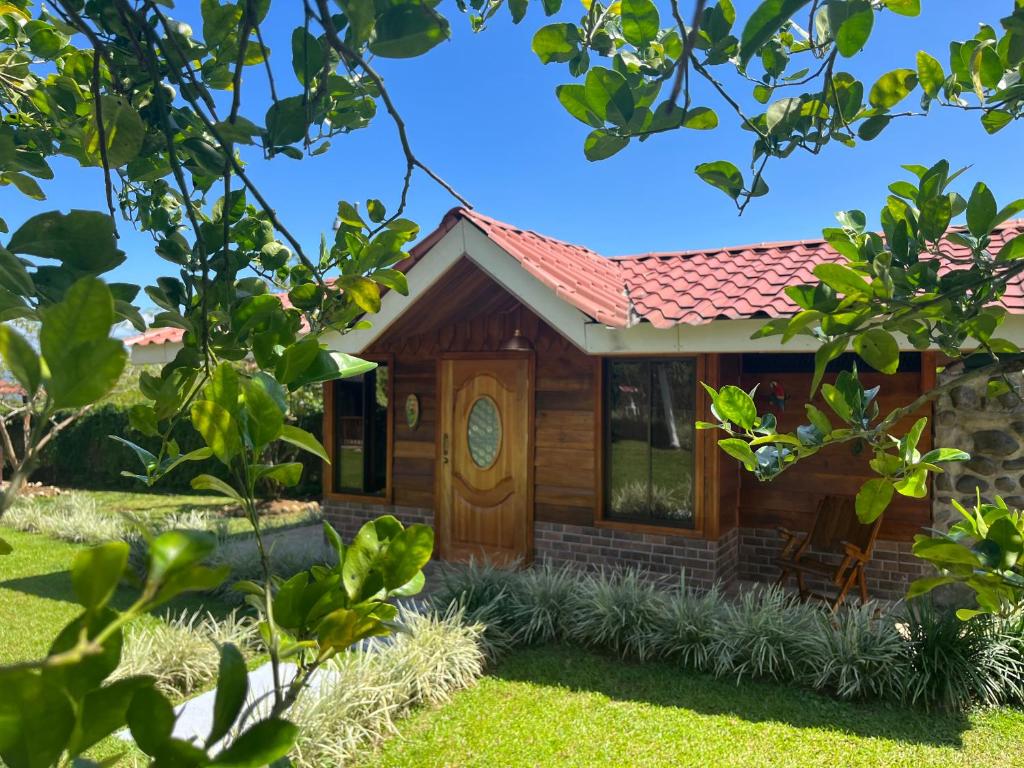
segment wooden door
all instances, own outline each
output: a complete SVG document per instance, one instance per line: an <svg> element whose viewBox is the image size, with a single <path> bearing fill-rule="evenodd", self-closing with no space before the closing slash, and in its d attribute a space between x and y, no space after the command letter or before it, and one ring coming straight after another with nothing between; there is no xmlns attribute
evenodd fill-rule
<svg viewBox="0 0 1024 768"><path fill-rule="evenodd" d="M440 397L441 461L439 476L438 511L442 557L449 560L486 559L500 563L530 559L532 540L532 430L531 357L520 355L495 359L462 358L442 360Z"/></svg>

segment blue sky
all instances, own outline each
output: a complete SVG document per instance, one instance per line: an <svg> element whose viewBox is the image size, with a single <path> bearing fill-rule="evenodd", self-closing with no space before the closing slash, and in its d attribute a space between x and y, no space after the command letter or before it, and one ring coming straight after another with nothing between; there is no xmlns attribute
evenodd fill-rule
<svg viewBox="0 0 1024 768"><path fill-rule="evenodd" d="M609 160L594 164L583 158L582 143L588 129L567 114L554 98L553 87L570 79L564 65L542 65L530 50L531 35L545 21L534 2L526 20L516 28L503 10L484 33L474 35L449 0L441 5L453 20L453 39L418 60L376 62L407 123L415 151L485 214L589 247L607 255L815 237L839 209L860 207L874 219L886 193L886 184L902 176L901 163L930 164L945 156L954 166L972 164L967 183L985 179L1002 203L1024 194L1019 181L1022 168L1019 130L1013 126L992 137L983 132L976 115L937 109L929 118L898 121L874 141L850 150L835 144L815 158L800 152L768 167L769 196L753 202L741 218L729 198L695 178L691 168L703 160L728 159L745 168L749 157L749 136L734 125L720 101L703 93L698 100L718 110L724 125L712 132L677 131L630 147ZM296 161L281 156L270 162L253 159L250 172L291 230L312 250L333 221L338 199L380 198L390 205L397 199L404 166L393 125L382 111L370 128L336 140L324 156ZM972 37L980 20L995 24L1012 6L1011 0L925 0L922 17L911 20L888 13L880 17L865 53L853 60L851 70L870 85L878 75L898 66L913 66L917 50L924 48L946 64L948 41ZM56 179L42 184L49 200L31 202L9 187L0 187L0 211L12 227L35 213L56 208L104 208L99 171L55 160ZM289 38L299 3L279 1L265 28L281 93L299 92L290 68ZM150 240L121 224L122 244L130 259L114 274L117 279L146 283L174 268L153 254ZM416 174L408 214L428 232L456 202L422 174ZM255 106L243 111L260 122L266 103L261 69L250 68L246 97ZM179 0L177 14L198 28L197 0ZM579 15L578 0L568 0L556 19L567 20ZM736 1L742 20L750 13L754 0Z"/></svg>

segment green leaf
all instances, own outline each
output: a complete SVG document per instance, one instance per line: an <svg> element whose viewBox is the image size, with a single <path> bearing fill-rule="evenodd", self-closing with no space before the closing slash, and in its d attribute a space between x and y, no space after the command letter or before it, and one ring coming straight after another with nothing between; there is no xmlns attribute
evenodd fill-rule
<svg viewBox="0 0 1024 768"><path fill-rule="evenodd" d="M694 107L685 111L681 123L681 127L687 128L693 130L710 130L716 128L719 124L719 120L717 115L713 109L706 107Z"/></svg>
<svg viewBox="0 0 1024 768"><path fill-rule="evenodd" d="M298 484L301 478L303 466L300 462L291 462L281 464L265 466L261 467L257 475L257 479L270 479L284 487L292 487Z"/></svg>
<svg viewBox="0 0 1024 768"><path fill-rule="evenodd" d="M848 336L841 336L822 345L815 353L815 366L811 385L810 394L812 398L817 391L825 372L827 365L833 360L840 356L846 349L848 342Z"/></svg>
<svg viewBox="0 0 1024 768"><path fill-rule="evenodd" d="M813 271L814 275L837 292L846 295L870 295L871 289L869 285L859 273L842 264L834 263L823 263L816 266Z"/></svg>
<svg viewBox="0 0 1024 768"><path fill-rule="evenodd" d="M118 168L125 165L138 156L142 148L146 130L141 118L133 106L124 97L104 94L100 99L100 109L104 131L108 168ZM96 110L94 110L83 131L83 143L86 154L95 166L102 163L100 138Z"/></svg>
<svg viewBox="0 0 1024 768"><path fill-rule="evenodd" d="M958 449L948 448L938 448L927 452L919 459L923 463L938 463L950 461L966 461L971 459L971 454Z"/></svg>
<svg viewBox="0 0 1024 768"><path fill-rule="evenodd" d="M595 66L588 72L585 82L585 93L587 102L598 117L619 126L626 126L632 117L635 109L633 96L624 77L616 71Z"/></svg>
<svg viewBox="0 0 1024 768"><path fill-rule="evenodd" d="M989 233L997 214L997 205L993 194L983 182L977 182L972 190L966 209L968 229L975 237L980 237Z"/></svg>
<svg viewBox="0 0 1024 768"><path fill-rule="evenodd" d="M922 237L929 241L936 242L942 238L948 228L953 215L952 202L949 196L942 195L926 200L921 206L919 221Z"/></svg>
<svg viewBox="0 0 1024 768"><path fill-rule="evenodd" d="M253 378L244 383L244 397L246 418L245 427L254 449L258 452L271 442L276 440L284 423L284 414L276 400L267 390L265 380L261 378Z"/></svg>
<svg viewBox="0 0 1024 768"><path fill-rule="evenodd" d="M882 109L888 109L894 106L904 99L913 89L917 84L917 74L914 70L902 68L890 71L877 80L870 90L869 99L872 106Z"/></svg>
<svg viewBox="0 0 1024 768"><path fill-rule="evenodd" d="M821 386L822 396L826 402L839 417L845 422L850 422L853 416L853 412L850 405L841 391L836 386L826 383Z"/></svg>
<svg viewBox="0 0 1024 768"><path fill-rule="evenodd" d="M287 386L300 376L313 364L321 350L317 337L313 335L308 335L285 348L275 368L275 378L282 384Z"/></svg>
<svg viewBox="0 0 1024 768"><path fill-rule="evenodd" d="M127 565L130 546L124 542L110 542L83 550L76 555L70 573L73 588L77 601L89 611L93 611L106 605L114 594Z"/></svg>
<svg viewBox="0 0 1024 768"><path fill-rule="evenodd" d="M325 52L321 45L320 41L303 27L296 27L293 31L291 36L292 66L300 85L310 83L323 67Z"/></svg>
<svg viewBox="0 0 1024 768"><path fill-rule="evenodd" d="M763 0L749 18L742 32L740 42L740 66L745 70L749 62L765 43L772 38L795 13L808 4L811 0Z"/></svg>
<svg viewBox="0 0 1024 768"><path fill-rule="evenodd" d="M325 450L319 440L309 432L295 426L286 424L282 428L280 435L280 439L320 458L325 462L329 464L330 460Z"/></svg>
<svg viewBox="0 0 1024 768"><path fill-rule="evenodd" d="M149 565L148 578L154 581L160 581L173 574L197 564L213 552L217 544L217 537L213 532L194 530L169 530L158 535L149 544Z"/></svg>
<svg viewBox="0 0 1024 768"><path fill-rule="evenodd" d="M594 114L586 100L585 87L581 84L565 84L556 87L556 95L559 101L570 115L593 128L601 128L605 123Z"/></svg>
<svg viewBox="0 0 1024 768"><path fill-rule="evenodd" d="M120 265L126 258L124 252L117 249L113 221L109 216L93 211L73 210L67 214L52 212L39 214L26 221L13 235L7 248L11 253L32 255L61 261L64 265L83 272L102 273Z"/></svg>
<svg viewBox="0 0 1024 768"><path fill-rule="evenodd" d="M231 363L223 362L215 368L209 382L204 389L204 399L214 402L226 411L233 415L239 413L239 400L241 393L240 379L237 371Z"/></svg>
<svg viewBox="0 0 1024 768"><path fill-rule="evenodd" d="M397 589L407 584L426 566L432 555L434 544L434 531L428 526L417 523L406 528L392 539L388 545L382 564L385 589L391 590Z"/></svg>
<svg viewBox="0 0 1024 768"><path fill-rule="evenodd" d="M380 291L377 285L371 280L360 275L346 275L338 279L338 284L344 291L345 295L352 299L355 304L364 312L373 314L379 312L381 303Z"/></svg>
<svg viewBox="0 0 1024 768"><path fill-rule="evenodd" d="M123 343L108 337L115 319L113 299L108 287L98 278L86 277L74 283L62 301L40 310L41 322L39 337L42 355L50 374L46 387L56 408L75 408L93 403L111 390L123 371L127 357Z"/></svg>
<svg viewBox="0 0 1024 768"><path fill-rule="evenodd" d="M912 599L926 594L936 588L956 581L952 577L944 576L930 577L920 578L911 583L907 593L907 598Z"/></svg>
<svg viewBox="0 0 1024 768"><path fill-rule="evenodd" d="M242 442L237 423L231 414L219 404L209 400L200 400L193 403L190 410L193 427L201 434L206 444L223 464L230 465L233 458L242 452Z"/></svg>
<svg viewBox="0 0 1024 768"><path fill-rule="evenodd" d="M639 48L646 46L656 38L660 30L660 18L657 8L651 0L621 0L621 15L623 35L627 42Z"/></svg>
<svg viewBox="0 0 1024 768"><path fill-rule="evenodd" d="M837 49L841 55L848 58L853 56L864 47L872 31L874 16L874 11L868 0L852 0L846 4L847 16L841 23L836 34Z"/></svg>
<svg viewBox="0 0 1024 768"><path fill-rule="evenodd" d="M981 124L988 134L994 134L1006 126L1014 119L1012 113L1001 109L992 109L985 112L981 118Z"/></svg>
<svg viewBox="0 0 1024 768"><path fill-rule="evenodd" d="M695 167L696 174L705 182L721 190L735 201L742 192L744 182L741 172L731 162L721 160L700 164Z"/></svg>
<svg viewBox="0 0 1024 768"><path fill-rule="evenodd" d="M399 5L392 5L377 17L375 27L375 35L369 44L370 51L375 55L387 58L410 58L422 55L449 37L449 22L426 3L404 3Z"/></svg>
<svg viewBox="0 0 1024 768"><path fill-rule="evenodd" d="M927 470L923 468L918 468L912 470L902 479L895 483L895 490L902 495L914 498L924 498L927 494Z"/></svg>
<svg viewBox="0 0 1024 768"><path fill-rule="evenodd" d="M887 8L895 13L906 16L918 16L920 13L920 0L883 0L883 3Z"/></svg>
<svg viewBox="0 0 1024 768"><path fill-rule="evenodd" d="M60 764L61 753L72 734L75 718L69 698L60 687L52 684L35 670L0 670L0 684L4 693L0 698L0 758L8 768L43 768Z"/></svg>
<svg viewBox="0 0 1024 768"><path fill-rule="evenodd" d="M749 394L740 388L732 385L727 385L722 387L713 399L713 407L717 415L724 420L733 423L743 429L752 429L757 418L757 413L755 403Z"/></svg>
<svg viewBox="0 0 1024 768"><path fill-rule="evenodd" d="M603 129L597 129L588 134L584 143L584 153L587 160L594 162L602 160L612 156L627 146L630 138L620 136Z"/></svg>
<svg viewBox="0 0 1024 768"><path fill-rule="evenodd" d="M535 34L532 41L532 50L544 64L569 61L576 56L578 51L579 37L578 29L574 24L564 23L557 23L541 27Z"/></svg>
<svg viewBox="0 0 1024 768"><path fill-rule="evenodd" d="M298 727L287 721L274 718L268 718L257 723L245 731L214 759L211 764L223 768L262 768L286 756L291 749L298 735Z"/></svg>
<svg viewBox="0 0 1024 768"><path fill-rule="evenodd" d="M20 296L32 296L35 292L35 286L22 261L0 244L0 285Z"/></svg>
<svg viewBox="0 0 1024 768"><path fill-rule="evenodd" d="M861 523L867 524L875 521L888 507L894 495L894 487L892 482L885 478L874 478L864 483L857 494L855 502L856 514Z"/></svg>
<svg viewBox="0 0 1024 768"><path fill-rule="evenodd" d="M8 369L30 397L34 396L40 385L42 376L39 358L32 346L10 325L4 324L0 326L0 355Z"/></svg>
<svg viewBox="0 0 1024 768"><path fill-rule="evenodd" d="M133 740L142 751L154 757L160 755L171 736L176 719L172 705L163 694L152 688L144 688L136 692L127 711L127 721Z"/></svg>
<svg viewBox="0 0 1024 768"><path fill-rule="evenodd" d="M937 97L945 81L945 74L939 61L924 51L919 51L917 55L917 69L918 79L924 92L931 98Z"/></svg>
<svg viewBox="0 0 1024 768"><path fill-rule="evenodd" d="M227 735L242 709L248 693L248 678L246 660L236 646L229 642L221 646L212 724L206 743L207 747L211 746Z"/></svg>
<svg viewBox="0 0 1024 768"><path fill-rule="evenodd" d="M1020 258L1024 258L1024 234L1019 234L1004 244L1000 249L997 255L997 260L1002 261L1015 260Z"/></svg>
<svg viewBox="0 0 1024 768"><path fill-rule="evenodd" d="M898 370L899 362L899 351L898 344L892 334L880 328L874 328L854 338L853 347L855 352L874 369L886 374L894 374Z"/></svg>
<svg viewBox="0 0 1024 768"><path fill-rule="evenodd" d="M208 474L201 474L192 479L191 484L192 489L213 491L241 503L242 499L239 493L227 483L219 478Z"/></svg>
<svg viewBox="0 0 1024 768"><path fill-rule="evenodd" d="M718 441L719 447L728 454L739 460L747 470L752 472L756 470L757 466L757 460L748 443L741 439L737 438L726 438Z"/></svg>
<svg viewBox="0 0 1024 768"><path fill-rule="evenodd" d="M78 721L68 750L71 755L79 754L124 726L126 722L128 709L136 693L141 690L152 686L152 679L148 677L127 677L88 692L81 703ZM71 764L76 767L80 762L76 760Z"/></svg>

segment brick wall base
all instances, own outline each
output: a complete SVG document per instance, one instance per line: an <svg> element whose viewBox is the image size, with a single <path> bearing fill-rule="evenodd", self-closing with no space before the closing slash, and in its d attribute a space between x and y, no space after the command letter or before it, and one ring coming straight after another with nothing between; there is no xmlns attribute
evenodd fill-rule
<svg viewBox="0 0 1024 768"><path fill-rule="evenodd" d="M688 585L706 588L717 582L726 583L735 579L738 570L738 530L731 531L717 541L677 536L626 531L610 528L538 522L535 526L534 551L536 560L591 568L625 566L640 567L656 575L677 577L684 573Z"/></svg>
<svg viewBox="0 0 1024 768"><path fill-rule="evenodd" d="M393 515L405 525L420 523L434 526L434 511L427 508L341 501L326 499L321 502L321 507L324 517L338 532L346 543L351 541L365 522L383 515Z"/></svg>
<svg viewBox="0 0 1024 768"><path fill-rule="evenodd" d="M866 569L869 594L872 599L898 600L903 598L911 581L922 576L935 575L934 569L911 554L911 543L880 540L875 545L873 556ZM739 540L739 579L753 581L775 581L780 574L776 560L782 547L782 540L776 530L760 528L741 528ZM834 587L809 579L809 583L813 589L832 595Z"/></svg>
<svg viewBox="0 0 1024 768"><path fill-rule="evenodd" d="M774 529L752 528L733 529L716 541L681 536L627 531L612 528L536 522L534 536L535 561L589 568L635 566L656 575L676 578L684 573L687 584L699 588L707 588L716 583L727 585L738 580L774 582L780 573L775 561L781 549L781 539ZM910 581L933 573L929 566L912 555L910 542L878 541L867 569L870 596L877 599L896 600L903 598ZM427 508L326 500L321 504L325 518L336 528L345 541L351 541L364 522L384 514L392 514L405 524L420 523L434 525L434 511ZM828 593L828 585L810 580L811 588Z"/></svg>

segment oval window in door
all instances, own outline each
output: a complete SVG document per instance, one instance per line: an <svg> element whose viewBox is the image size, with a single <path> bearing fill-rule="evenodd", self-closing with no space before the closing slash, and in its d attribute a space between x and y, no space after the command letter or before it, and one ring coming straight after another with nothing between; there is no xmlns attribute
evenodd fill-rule
<svg viewBox="0 0 1024 768"><path fill-rule="evenodd" d="M502 426L499 412L495 402L488 396L481 396L475 401L470 409L467 421L467 446L474 464L483 470L492 466L496 460L500 450L502 435Z"/></svg>

